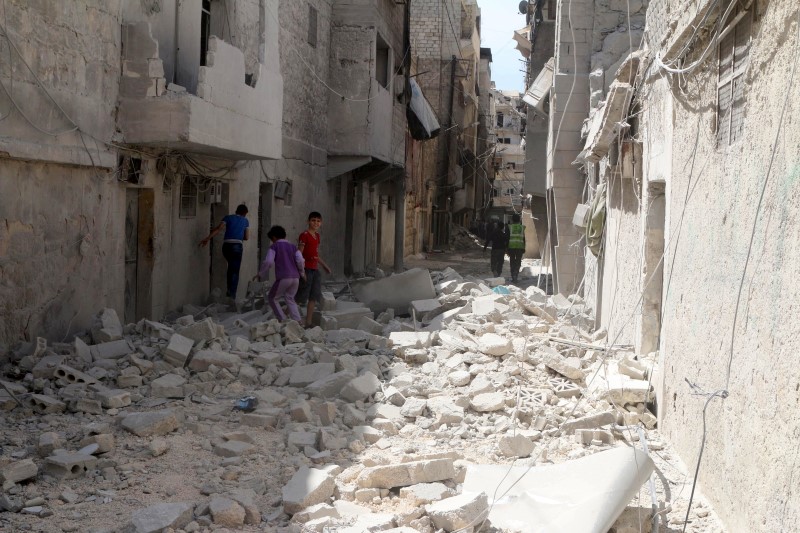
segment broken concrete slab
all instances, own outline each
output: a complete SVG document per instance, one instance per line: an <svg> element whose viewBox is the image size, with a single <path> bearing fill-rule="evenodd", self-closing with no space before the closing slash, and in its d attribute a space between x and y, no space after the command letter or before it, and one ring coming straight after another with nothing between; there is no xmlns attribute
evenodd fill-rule
<svg viewBox="0 0 800 533"><path fill-rule="evenodd" d="M162 353L165 360L169 363L177 367L183 367L188 359L195 342L195 341L178 333L174 333L170 338L167 347L163 349Z"/></svg>
<svg viewBox="0 0 800 533"><path fill-rule="evenodd" d="M132 347L128 341L124 339L107 342L90 346L90 351L94 360L109 359L119 359L134 351Z"/></svg>
<svg viewBox="0 0 800 533"><path fill-rule="evenodd" d="M289 385L295 387L305 387L312 384L317 381L328 377L335 373L335 363L313 363L311 364L294 367L289 378Z"/></svg>
<svg viewBox="0 0 800 533"><path fill-rule="evenodd" d="M362 302L374 312L379 313L389 308L393 308L398 314L409 314L411 302L417 300L434 299L436 295L431 279L430 272L426 269L413 268L407 271L387 277L371 280L358 280L351 283L351 288L356 298Z"/></svg>
<svg viewBox="0 0 800 533"><path fill-rule="evenodd" d="M487 486L496 488L497 494L504 494L503 498L492 503L488 517L494 527L536 533L549 533L553 531L579 531L589 533L606 533L654 469L653 460L641 450L626 447L612 449L561 464L534 467L509 467L505 465L468 465L464 485L464 494L480 494Z"/></svg>
<svg viewBox="0 0 800 533"><path fill-rule="evenodd" d="M167 409L158 411L148 412L130 413L122 419L121 426L128 431L140 437L156 436L165 435L179 428L180 423L175 412Z"/></svg>
<svg viewBox="0 0 800 533"><path fill-rule="evenodd" d="M24 460L12 462L0 468L0 483L5 484L6 482L17 483L21 481L35 477L38 472L38 466L30 459L24 459Z"/></svg>
<svg viewBox="0 0 800 533"><path fill-rule="evenodd" d="M405 463L375 466L366 468L359 474L356 480L359 487L366 488L383 488L388 489L424 483L428 483L450 479L456 475L452 459L440 459L413 461Z"/></svg>
<svg viewBox="0 0 800 533"><path fill-rule="evenodd" d="M484 492L476 493L466 493L439 501L426 506L425 509L435 526L449 532L457 531L476 526L489 514L488 496Z"/></svg>
<svg viewBox="0 0 800 533"><path fill-rule="evenodd" d="M319 469L314 469L303 466L295 472L295 473L287 484L282 488L283 508L286 513L291 515L315 504L326 503L333 494L336 485L333 476L325 470Z"/></svg>
<svg viewBox="0 0 800 533"><path fill-rule="evenodd" d="M483 353L494 356L501 356L506 355L513 350L513 346L511 338L501 336L494 333L487 333L478 338L478 349Z"/></svg>
<svg viewBox="0 0 800 533"><path fill-rule="evenodd" d="M121 323L115 310L110 308L106 308L99 312L94 318L90 329L93 342L96 344L114 341L122 339L123 332Z"/></svg>
<svg viewBox="0 0 800 533"><path fill-rule="evenodd" d="M219 368L234 369L238 369L241 364L241 358L237 355L226 352L207 350L201 350L196 352L189 363L188 367L192 370L199 372L206 371L213 365Z"/></svg>
<svg viewBox="0 0 800 533"><path fill-rule="evenodd" d="M132 520L128 529L127 527L126 533L159 533L167 529L180 529L187 525L193 519L194 504L189 502L178 502L176 503L162 503L150 506L133 512Z"/></svg>
<svg viewBox="0 0 800 533"><path fill-rule="evenodd" d="M380 390L380 382L376 376L370 372L365 373L349 381L341 390L340 395L343 399L353 402L365 399Z"/></svg>

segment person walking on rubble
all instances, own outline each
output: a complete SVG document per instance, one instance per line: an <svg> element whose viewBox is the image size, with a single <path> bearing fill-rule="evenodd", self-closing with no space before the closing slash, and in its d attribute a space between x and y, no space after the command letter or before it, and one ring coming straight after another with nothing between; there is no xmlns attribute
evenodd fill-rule
<svg viewBox="0 0 800 533"><path fill-rule="evenodd" d="M208 236L199 242L199 247L205 247L211 239L224 229L224 238L222 248L222 253L228 264L226 276L227 291L226 295L235 300L239 281L239 275L243 253L243 242L249 239L249 223L247 219L248 209L246 205L240 204L236 209L235 214L226 215L220 223L212 229Z"/></svg>
<svg viewBox="0 0 800 533"><path fill-rule="evenodd" d="M495 277L500 277L503 267L508 237L504 231L502 225L499 221L494 221L487 227L487 232L486 241L483 249L485 253L487 247L491 244L491 249L490 264L491 270Z"/></svg>
<svg viewBox="0 0 800 533"><path fill-rule="evenodd" d="M508 227L508 244L507 244L512 282L517 282L521 264L521 260L525 250L525 226L521 224L521 219L519 214L513 214L511 223Z"/></svg>
<svg viewBox="0 0 800 533"><path fill-rule="evenodd" d="M332 271L319 255L319 248L321 240L319 232L322 222L322 217L319 212L313 211L308 215L308 228L300 236L298 240L298 248L302 253L305 264L305 281L300 288L297 300L300 305L307 304L305 327L311 327L314 310L317 302L321 301L322 297L320 272L317 268L321 265L328 275Z"/></svg>
<svg viewBox="0 0 800 533"><path fill-rule="evenodd" d="M278 320L284 321L286 316L278 302L279 298L283 297L290 317L300 323L301 317L295 298L299 285L300 279L306 279L305 264L302 254L295 245L286 240L286 230L281 226L273 226L266 235L272 243L261 265L259 272L255 278L261 281L268 278L270 268L275 265L275 280L268 294L268 302Z"/></svg>

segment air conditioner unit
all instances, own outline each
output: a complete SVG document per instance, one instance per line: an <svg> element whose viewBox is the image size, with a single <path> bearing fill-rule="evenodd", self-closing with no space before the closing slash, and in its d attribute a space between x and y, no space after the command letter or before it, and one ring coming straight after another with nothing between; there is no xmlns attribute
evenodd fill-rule
<svg viewBox="0 0 800 533"><path fill-rule="evenodd" d="M201 204L214 204L222 202L222 183L218 181L215 181L210 183L205 191L201 194L200 199Z"/></svg>

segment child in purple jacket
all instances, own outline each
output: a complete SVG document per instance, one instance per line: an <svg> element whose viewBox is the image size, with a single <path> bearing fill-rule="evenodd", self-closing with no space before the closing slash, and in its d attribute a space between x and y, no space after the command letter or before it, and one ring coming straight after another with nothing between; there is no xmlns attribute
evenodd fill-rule
<svg viewBox="0 0 800 533"><path fill-rule="evenodd" d="M275 280L268 294L268 302L276 317L281 321L285 320L286 316L277 301L278 298L283 297L291 318L299 322L301 318L295 299L301 277L305 279L304 260L302 254L295 245L286 240L286 230L280 226L273 226L267 234L273 244L271 245L256 277L260 280L267 280L271 266L275 266Z"/></svg>

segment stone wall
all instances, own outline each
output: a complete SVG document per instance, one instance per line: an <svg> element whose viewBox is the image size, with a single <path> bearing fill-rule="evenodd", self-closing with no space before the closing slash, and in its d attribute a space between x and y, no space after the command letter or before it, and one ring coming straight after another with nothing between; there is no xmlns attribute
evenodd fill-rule
<svg viewBox="0 0 800 533"><path fill-rule="evenodd" d="M707 397L692 394L686 379L708 392L727 390L728 398L711 400L705 415L707 423L699 483L730 531L794 531L800 529L800 506L797 494L798 461L795 443L800 433L797 351L800 347L794 315L795 302L800 298L795 274L800 266L800 218L796 207L800 196L800 162L796 148L800 143L800 102L796 95L800 8L792 1L758 2L748 62L743 75L744 118L742 138L729 146L717 142L717 61L715 53L698 70L683 76L681 85L663 80L654 65L649 71L643 91L651 93L650 113L643 113L649 137L645 138L646 180L663 178L663 165L653 164L667 159L672 170L666 177L666 253L664 261L663 324L661 331L662 382L661 428L687 463L693 464L704 435L702 421ZM691 34L692 16L702 18L705 2L683 1L676 6L665 0L652 0L649 23L656 52L683 47L682 35ZM670 122L674 129L665 147L655 130ZM709 44L706 36L693 46L697 51ZM626 293L620 297L638 299L639 293ZM689 53L687 63L698 57Z"/></svg>

